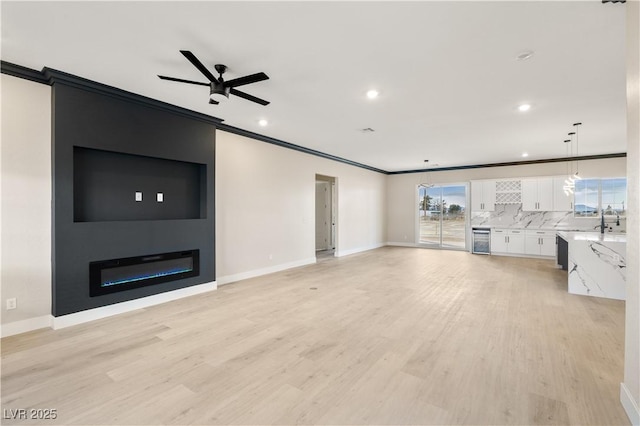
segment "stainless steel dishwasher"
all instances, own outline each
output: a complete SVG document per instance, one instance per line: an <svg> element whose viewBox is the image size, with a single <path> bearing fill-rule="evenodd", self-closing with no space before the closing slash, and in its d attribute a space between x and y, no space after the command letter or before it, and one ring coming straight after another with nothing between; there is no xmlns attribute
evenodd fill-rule
<svg viewBox="0 0 640 426"><path fill-rule="evenodd" d="M477 254L484 254L489 255L491 251L490 249L491 239L491 229L489 228L474 227L472 230L473 244L472 249L472 253Z"/></svg>

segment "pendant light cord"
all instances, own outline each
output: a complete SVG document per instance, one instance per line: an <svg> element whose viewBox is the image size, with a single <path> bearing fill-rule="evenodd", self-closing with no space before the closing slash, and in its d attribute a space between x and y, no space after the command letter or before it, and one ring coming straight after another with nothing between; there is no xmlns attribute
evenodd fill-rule
<svg viewBox="0 0 640 426"><path fill-rule="evenodd" d="M575 127L576 143L576 176L580 175L579 174L579 144L578 127L583 124L579 122L578 123L574 123L573 126Z"/></svg>

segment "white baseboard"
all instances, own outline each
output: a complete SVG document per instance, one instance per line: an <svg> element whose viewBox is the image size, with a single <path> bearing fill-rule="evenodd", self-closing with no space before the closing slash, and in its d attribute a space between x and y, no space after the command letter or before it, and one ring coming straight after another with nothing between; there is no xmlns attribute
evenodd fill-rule
<svg viewBox="0 0 640 426"><path fill-rule="evenodd" d="M212 291L217 289L217 281L205 283L175 290L115 304L87 310L57 317L53 317L52 328L55 330L111 316L144 308L195 295Z"/></svg>
<svg viewBox="0 0 640 426"><path fill-rule="evenodd" d="M6 337L24 333L35 330L45 328L51 328L53 321L53 315L43 315L45 316L36 317L24 320L9 323L1 325L1 337Z"/></svg>
<svg viewBox="0 0 640 426"><path fill-rule="evenodd" d="M219 285L223 285L238 281L256 277L273 273L297 267L304 266L316 263L316 259L315 257L309 258L268 267L230 275L216 278Z"/></svg>
<svg viewBox="0 0 640 426"><path fill-rule="evenodd" d="M387 242L386 245L389 246L409 247L415 248L420 246L419 245L415 243L403 242Z"/></svg>
<svg viewBox="0 0 640 426"><path fill-rule="evenodd" d="M383 247L387 244L384 243L376 243L376 244L369 246L352 249L346 250L336 250L335 256L337 257L341 257L350 255Z"/></svg>
<svg viewBox="0 0 640 426"><path fill-rule="evenodd" d="M629 390L624 383L620 383L620 400L627 415L632 425L636 426L640 425L640 410L638 404L634 399L631 394Z"/></svg>

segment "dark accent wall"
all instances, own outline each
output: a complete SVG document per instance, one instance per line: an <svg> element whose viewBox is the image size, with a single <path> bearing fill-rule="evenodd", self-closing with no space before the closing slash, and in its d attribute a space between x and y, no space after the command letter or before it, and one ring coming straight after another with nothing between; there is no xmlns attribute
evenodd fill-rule
<svg viewBox="0 0 640 426"><path fill-rule="evenodd" d="M148 220L206 219L206 165L202 164L135 155L78 147L74 147L74 222ZM158 201L158 194L162 194L162 201ZM140 199L135 198L139 193Z"/></svg>
<svg viewBox="0 0 640 426"><path fill-rule="evenodd" d="M167 110L122 96L114 88L104 91L77 83L72 84L54 75L52 79L53 161L53 316L59 316L208 282L215 281L214 179L216 126L211 118L205 120ZM200 276L95 297L89 296L89 263L103 260L200 249ZM144 185L151 191L167 188L168 193L179 191L180 185L192 185L197 179L201 187L186 189L178 195L188 206L149 204L143 213L136 217L134 194L129 194L133 185ZM98 210L108 208L111 204L114 211L105 218ZM170 213L160 211L164 206L173 209ZM100 178L100 169L108 175ZM148 192L148 197L155 197L155 192ZM75 202L84 202L85 206L77 206Z"/></svg>

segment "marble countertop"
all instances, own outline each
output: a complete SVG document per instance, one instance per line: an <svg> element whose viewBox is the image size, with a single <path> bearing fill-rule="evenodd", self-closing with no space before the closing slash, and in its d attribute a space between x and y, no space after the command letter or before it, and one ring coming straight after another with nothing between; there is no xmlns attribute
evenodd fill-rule
<svg viewBox="0 0 640 426"><path fill-rule="evenodd" d="M525 227L512 225L502 226L476 225L471 228L478 229L508 229L530 231L537 231L562 232L566 234L577 234L575 235L584 234L586 237L582 239L595 240L593 236L601 234L596 231L587 231L574 228L558 227L543 227L539 228L535 227ZM605 235L621 236L626 243L626 232L615 231L613 232L606 231ZM614 242L619 240L610 240ZM574 239L578 240L581 238L576 238ZM572 236L567 238L573 238Z"/></svg>
<svg viewBox="0 0 640 426"><path fill-rule="evenodd" d="M626 243L627 239L626 234L618 233L607 232L603 234L599 232L580 232L558 231L557 234L567 241L590 241L609 242L613 242Z"/></svg>

